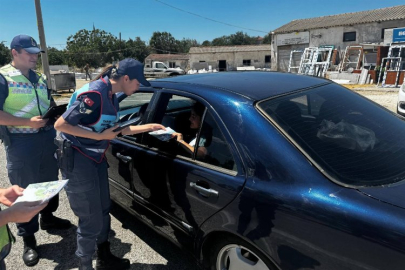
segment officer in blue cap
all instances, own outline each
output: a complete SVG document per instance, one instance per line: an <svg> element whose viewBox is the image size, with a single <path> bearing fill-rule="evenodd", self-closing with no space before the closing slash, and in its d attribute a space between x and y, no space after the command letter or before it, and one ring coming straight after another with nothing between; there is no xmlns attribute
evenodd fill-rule
<svg viewBox="0 0 405 270"><path fill-rule="evenodd" d="M143 65L137 60L128 58L123 60L116 66L109 66L95 79L78 90L71 96L67 111L55 122L55 128L61 132L61 138L57 140L59 145L58 156L63 176L70 180L65 187L72 210L79 219L77 234L77 247L76 254L80 260L80 269L85 270L92 269L92 258L97 243L97 252L96 269L112 269L117 270L130 268L129 260L116 257L110 251L108 236L110 229L110 199L108 177L108 165L104 154L108 148L110 140L114 139L119 133L126 135L165 129L161 124L147 124L127 127L120 131L114 131L116 128L115 124L119 119L117 113L119 109L116 93L122 92L129 96L139 89L140 85L150 86L149 82L144 78Z"/></svg>
<svg viewBox="0 0 405 270"><path fill-rule="evenodd" d="M26 35L19 35L13 38L10 46L13 62L0 68L0 119L1 137L5 145L8 175L11 183L24 188L33 183L53 181L58 180L58 166L54 156L57 147L53 143L56 133L52 125L47 125L47 120L41 117L54 102L52 98L44 75L34 71L38 58L38 54L42 52L33 38ZM18 235L23 237L24 244L23 261L28 266L32 266L38 263L39 257L37 250L35 235L40 226L42 230L55 229L67 229L72 225L69 221L55 217L52 213L58 209L59 197L55 196L41 212L40 224L38 224L38 214L30 221L26 223L17 223Z"/></svg>

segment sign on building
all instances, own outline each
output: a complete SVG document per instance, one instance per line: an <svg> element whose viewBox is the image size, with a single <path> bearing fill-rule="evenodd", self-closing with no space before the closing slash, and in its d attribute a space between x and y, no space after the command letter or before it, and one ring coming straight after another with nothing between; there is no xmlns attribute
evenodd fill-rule
<svg viewBox="0 0 405 270"><path fill-rule="evenodd" d="M393 33L392 42L395 43L401 42L405 42L405 28L395 28L397 29L393 29Z"/></svg>
<svg viewBox="0 0 405 270"><path fill-rule="evenodd" d="M283 34L278 34L277 37L277 46L289 45L300 44L308 44L309 42L309 32L297 32L293 33Z"/></svg>

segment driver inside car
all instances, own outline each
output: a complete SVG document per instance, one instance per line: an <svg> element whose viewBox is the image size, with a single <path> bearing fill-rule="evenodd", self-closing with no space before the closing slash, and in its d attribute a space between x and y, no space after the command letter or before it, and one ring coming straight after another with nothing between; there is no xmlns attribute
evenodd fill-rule
<svg viewBox="0 0 405 270"><path fill-rule="evenodd" d="M202 121L201 121L205 110L205 106L199 102L195 102L192 107L190 116L188 120L190 121L190 129L194 132L192 141L186 142L183 138L183 134L176 132L172 134L172 138L176 138L177 141L188 154L192 155L195 150L198 132L200 128ZM197 158L204 158L208 152L206 147L208 146L211 140L212 135L211 137L208 131L201 133L198 144L197 153Z"/></svg>

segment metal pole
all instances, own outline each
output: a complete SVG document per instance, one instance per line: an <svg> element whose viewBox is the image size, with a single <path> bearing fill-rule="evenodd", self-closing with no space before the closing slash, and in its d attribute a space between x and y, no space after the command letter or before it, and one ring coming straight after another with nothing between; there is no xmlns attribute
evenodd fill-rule
<svg viewBox="0 0 405 270"><path fill-rule="evenodd" d="M45 51L45 53L42 53L41 57L42 61L42 66L44 74L45 74L48 81L48 87L50 87L50 71L48 57L47 48L45 38L44 28L43 23L41 7L40 0L35 0L36 13L37 17L37 21L39 36L41 50Z"/></svg>

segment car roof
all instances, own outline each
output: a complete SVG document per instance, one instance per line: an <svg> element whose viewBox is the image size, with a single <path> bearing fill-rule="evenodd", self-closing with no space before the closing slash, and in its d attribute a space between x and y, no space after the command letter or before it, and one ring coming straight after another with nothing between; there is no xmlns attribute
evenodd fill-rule
<svg viewBox="0 0 405 270"><path fill-rule="evenodd" d="M254 100L260 100L298 90L331 83L331 81L316 77L277 72L253 71L248 71L244 72L225 72L209 73L186 75L171 77L150 81L153 87L160 87L164 88L169 87L173 87L177 84L184 86L187 85L197 85L201 87L221 89L225 91L228 91L239 94ZM188 91L193 92L193 88L187 88Z"/></svg>

